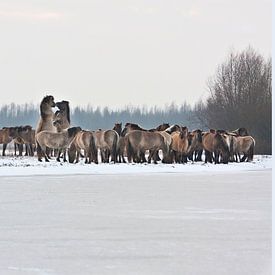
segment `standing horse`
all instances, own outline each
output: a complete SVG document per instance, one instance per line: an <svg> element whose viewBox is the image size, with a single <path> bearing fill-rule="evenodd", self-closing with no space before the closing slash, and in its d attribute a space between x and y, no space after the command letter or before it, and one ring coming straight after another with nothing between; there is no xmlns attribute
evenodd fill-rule
<svg viewBox="0 0 275 275"><path fill-rule="evenodd" d="M126 163L124 156L125 150L126 149L125 144L125 138L126 137L122 136L122 123L115 123L113 130L117 132L119 136L119 139L117 149L117 160L120 164L121 162Z"/></svg>
<svg viewBox="0 0 275 275"><path fill-rule="evenodd" d="M110 159L109 159L111 155L111 159L115 164L117 161L117 148L119 140L119 136L117 132L113 130L98 130L93 132L96 148L101 150L100 151L102 160L102 162L107 163L109 163Z"/></svg>
<svg viewBox="0 0 275 275"><path fill-rule="evenodd" d="M91 163L93 160L97 165L98 163L98 155L93 134L91 131L87 131L83 130L79 132L78 132L72 142L68 150L69 160L70 163L73 163L76 157L76 159L75 163L78 163L81 150L84 150L85 163Z"/></svg>
<svg viewBox="0 0 275 275"><path fill-rule="evenodd" d="M192 161L202 161L202 154L203 150L202 141L202 131L199 129L195 130L192 130L194 131L188 133L188 138L191 139L191 146L190 146L188 158Z"/></svg>
<svg viewBox="0 0 275 275"><path fill-rule="evenodd" d="M35 133L36 136L39 132L44 131L56 132L56 130L53 124L54 113L52 109L54 107L55 107L54 97L50 95L46 95L42 100L40 104L40 118L37 125ZM41 160L42 155L41 154L40 147L37 146L37 154L38 160L42 161Z"/></svg>
<svg viewBox="0 0 275 275"><path fill-rule="evenodd" d="M24 144L25 146L25 155L28 156L33 156L34 154L34 149L33 145L35 144L35 132L30 125L25 125L27 126L22 126L18 127L16 139L15 137L14 142L16 147L16 143L19 147L19 155L22 155L23 147Z"/></svg>
<svg viewBox="0 0 275 275"><path fill-rule="evenodd" d="M16 131L14 127L13 126L14 132L10 129L13 127L2 127L4 128L0 129L0 144L3 144L2 156L5 156L5 151L8 143L9 143L13 140L13 136L10 134L13 133L14 136L16 134L15 131Z"/></svg>
<svg viewBox="0 0 275 275"><path fill-rule="evenodd" d="M133 130L128 133L125 137L125 144L126 142L128 161L132 162L133 159L136 162L144 162L143 157L145 154L146 150L149 150L151 155L153 158L155 164L157 163L157 159L155 158L156 154L159 150L162 150L164 159L168 158L169 151L169 145L166 139L158 132L153 132L137 130ZM148 158L148 162L152 161Z"/></svg>
<svg viewBox="0 0 275 275"><path fill-rule="evenodd" d="M243 153L243 157L239 160L243 163L246 159L248 162L253 160L255 144L255 141L253 137L249 136L240 136L236 137L236 150L239 155Z"/></svg>
<svg viewBox="0 0 275 275"><path fill-rule="evenodd" d="M221 155L222 159L222 163L227 164L229 159L230 151L229 153L229 148L227 143L223 136L219 133L218 134L215 130L211 129L211 132L205 133L202 138L202 141L203 147L205 151L205 163L209 162L212 163L212 153L214 153L214 160L215 164L219 163L219 158Z"/></svg>
<svg viewBox="0 0 275 275"><path fill-rule="evenodd" d="M187 156L189 152L189 148L191 144L192 143L188 139L188 129L185 127L184 129L180 131L176 131L171 134L172 140L172 146L173 156L176 163L186 163L187 161Z"/></svg>
<svg viewBox="0 0 275 275"><path fill-rule="evenodd" d="M78 132L81 131L81 127L73 127L58 133L50 131L42 131L36 134L37 149L39 148L41 155L44 155L46 163L47 162L49 161L46 149L47 148L57 149L63 151L64 155L63 160L66 161L66 156L65 152L68 147L75 137ZM59 156L58 156L56 161L60 161ZM42 157L37 160L42 161Z"/></svg>

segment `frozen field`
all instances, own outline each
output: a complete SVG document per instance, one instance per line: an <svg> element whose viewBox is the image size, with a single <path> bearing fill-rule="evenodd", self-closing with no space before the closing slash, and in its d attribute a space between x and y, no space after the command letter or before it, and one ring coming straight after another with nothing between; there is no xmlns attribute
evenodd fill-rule
<svg viewBox="0 0 275 275"><path fill-rule="evenodd" d="M271 274L271 170L272 162L269 156L256 156L254 163L243 163L224 165L205 165L201 163L182 165L108 165L60 164L53 161L49 163L38 163L36 159L24 158L0 158L0 274L7 275L19 274L34 275L61 275L149 274L194 274L198 275L219 274L256 274Z"/></svg>

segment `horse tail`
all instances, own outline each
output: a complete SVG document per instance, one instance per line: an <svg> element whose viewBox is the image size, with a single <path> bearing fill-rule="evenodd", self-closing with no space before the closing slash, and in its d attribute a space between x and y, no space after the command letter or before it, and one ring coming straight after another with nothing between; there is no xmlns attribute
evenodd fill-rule
<svg viewBox="0 0 275 275"><path fill-rule="evenodd" d="M95 144L95 140L93 134L91 134L89 146L89 153L92 160L93 158L93 160L95 164L98 164L98 156L97 149Z"/></svg>
<svg viewBox="0 0 275 275"><path fill-rule="evenodd" d="M117 161L117 152L119 137L118 133L115 131L114 130L115 135L113 141L111 151L112 158L115 164Z"/></svg>
<svg viewBox="0 0 275 275"><path fill-rule="evenodd" d="M252 137L252 142L249 148L248 153L248 160L252 161L254 156L255 145L255 141Z"/></svg>
<svg viewBox="0 0 275 275"><path fill-rule="evenodd" d="M133 154L134 156L134 151L129 139L129 137L127 134L125 137L125 143L127 154L128 162L132 162Z"/></svg>

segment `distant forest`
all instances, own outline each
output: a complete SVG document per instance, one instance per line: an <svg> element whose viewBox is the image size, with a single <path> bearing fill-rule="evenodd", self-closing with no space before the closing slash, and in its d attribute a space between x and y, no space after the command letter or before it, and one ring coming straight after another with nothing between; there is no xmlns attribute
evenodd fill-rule
<svg viewBox="0 0 275 275"><path fill-rule="evenodd" d="M139 124L142 128L153 128L163 123L178 124L182 126L186 126L191 130L198 129L207 130L211 128L218 129L234 130L240 127L245 127L248 131L256 140L256 153L267 154L271 154L272 128L271 122L272 112L272 65L271 57L266 59L251 47L248 48L241 52L236 52L232 51L224 62L218 66L216 72L207 82L208 94L206 100L197 102L194 107L184 102L180 105L172 103L164 108L154 107L137 107L129 106L119 110L113 110L107 107L101 108L88 105L85 107L77 107L71 110L71 115L72 125L91 130L100 129L112 129L115 123L123 123L130 122ZM0 127L9 126L31 125L35 128L39 118L39 105L28 104L18 105L13 103L9 105L4 105L0 107Z"/></svg>
<svg viewBox="0 0 275 275"><path fill-rule="evenodd" d="M113 128L114 124L122 122L123 126L127 122L131 122L136 123L145 128L152 128L164 123L177 124L184 125L191 129L201 128L201 124L197 118L191 106L186 103L179 106L172 103L165 108L152 107L150 108L144 107L142 108L130 106L124 108L116 111L112 110L107 107L102 108L98 107L93 107L89 105L85 107L77 107L71 110L71 124L75 126L80 126L84 129L96 130L97 129L109 129ZM0 106L0 127L11 126L30 125L35 128L39 118L39 105L28 104L18 105L11 103L12 104Z"/></svg>

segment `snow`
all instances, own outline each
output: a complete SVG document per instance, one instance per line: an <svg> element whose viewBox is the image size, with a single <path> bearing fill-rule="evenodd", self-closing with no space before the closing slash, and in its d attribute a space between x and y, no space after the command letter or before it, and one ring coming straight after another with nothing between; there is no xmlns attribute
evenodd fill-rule
<svg viewBox="0 0 275 275"><path fill-rule="evenodd" d="M249 275L271 274L271 239L272 189L271 176L272 160L271 156L255 156L253 163L231 163L227 165L220 165L197 163L190 163L184 165L150 164L102 164L96 165L57 163L54 159L49 163L40 163L34 158L0 157L0 274L9 275L94 275L118 275L190 274L203 275L208 274Z"/></svg>
<svg viewBox="0 0 275 275"><path fill-rule="evenodd" d="M154 164L128 164L130 163L122 164L112 164L114 163L106 164L100 163L99 165L93 164L85 164L82 159L81 162L77 164L73 164L61 162L60 163L53 159L48 163L44 162L40 162L34 157L14 157L10 156L4 157L0 157L0 175L6 176L10 175L14 176L29 175L45 175L49 174L56 175L65 174L63 175L84 174L133 174L156 173L195 173L216 172L214 173L226 172L247 171L254 170L271 169L272 165L272 157L267 155L256 155L253 162L221 164L217 165L203 162L189 162L186 164L164 164L160 163L156 165Z"/></svg>

